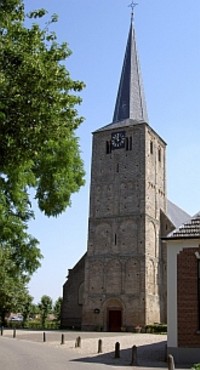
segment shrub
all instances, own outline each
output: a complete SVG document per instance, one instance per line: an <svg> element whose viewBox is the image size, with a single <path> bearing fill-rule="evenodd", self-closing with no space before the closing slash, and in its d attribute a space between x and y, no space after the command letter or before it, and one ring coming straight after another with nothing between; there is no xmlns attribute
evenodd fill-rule
<svg viewBox="0 0 200 370"><path fill-rule="evenodd" d="M148 333L160 334L165 333L166 335L167 331L167 325L165 324L153 324L151 325L146 325L145 328L145 332Z"/></svg>
<svg viewBox="0 0 200 370"><path fill-rule="evenodd" d="M37 330L41 330L45 329L48 330L54 330L59 329L59 324L55 321L46 321L44 326L42 326L41 321L36 320L32 320L27 322L26 323L25 328L28 329Z"/></svg>
<svg viewBox="0 0 200 370"><path fill-rule="evenodd" d="M192 368L190 369L195 370L200 370L200 363L196 363L198 364L193 364Z"/></svg>

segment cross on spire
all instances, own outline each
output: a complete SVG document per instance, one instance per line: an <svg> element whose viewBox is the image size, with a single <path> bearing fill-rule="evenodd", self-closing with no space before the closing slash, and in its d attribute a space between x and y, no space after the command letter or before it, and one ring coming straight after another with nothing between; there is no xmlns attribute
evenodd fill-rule
<svg viewBox="0 0 200 370"><path fill-rule="evenodd" d="M134 12L135 7L139 4L137 2L136 4L133 0L129 6L129 8L130 6L132 10L131 13L131 20L133 20Z"/></svg>

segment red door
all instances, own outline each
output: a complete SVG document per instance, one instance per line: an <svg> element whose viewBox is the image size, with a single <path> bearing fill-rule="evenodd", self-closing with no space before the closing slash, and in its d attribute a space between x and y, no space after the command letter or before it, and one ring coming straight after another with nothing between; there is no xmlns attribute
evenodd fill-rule
<svg viewBox="0 0 200 370"><path fill-rule="evenodd" d="M112 332L119 332L121 331L122 321L122 312L119 310L110 310L109 313L109 319L108 326L108 330Z"/></svg>

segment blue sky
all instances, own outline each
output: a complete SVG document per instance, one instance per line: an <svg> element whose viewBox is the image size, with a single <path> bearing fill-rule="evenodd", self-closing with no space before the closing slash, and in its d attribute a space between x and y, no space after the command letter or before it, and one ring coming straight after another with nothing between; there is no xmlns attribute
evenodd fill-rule
<svg viewBox="0 0 200 370"><path fill-rule="evenodd" d="M111 122L113 114L115 102L130 23L130 1L120 0L33 0L25 0L26 9L46 8L50 14L57 13L59 17L58 23L51 28L57 32L59 42L66 41L73 53L66 63L67 68L70 72L73 79L83 80L86 84L86 88L81 94L83 101L82 105L78 107L79 113L85 117L85 121L77 131L86 172L86 186L72 197L72 206L63 214L57 218L46 218L40 213L35 205L36 220L30 223L30 232L40 240L40 245L43 255L42 266L34 275L30 284L30 293L37 303L43 294L51 296L53 300L62 295L62 286L68 271L86 251L87 245L87 232L92 134L96 129ZM200 0L185 1L179 0L138 0L139 5L135 9L135 23L137 43L141 66L150 124L167 143L167 180L168 198L193 216L200 209L200 170L200 147L199 143L200 131Z"/></svg>

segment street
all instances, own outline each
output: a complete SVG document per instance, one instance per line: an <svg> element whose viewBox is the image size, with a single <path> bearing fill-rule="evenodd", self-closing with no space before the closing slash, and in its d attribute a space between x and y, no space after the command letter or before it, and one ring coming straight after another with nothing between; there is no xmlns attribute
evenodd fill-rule
<svg viewBox="0 0 200 370"><path fill-rule="evenodd" d="M42 341L43 337L42 332L21 330L17 330L16 338L13 338L13 330L5 330L3 336L0 336L0 369L5 370L94 370L100 370L104 369L111 370L115 369L124 370L130 368L131 354L131 349L133 345L137 344L139 349L138 357L140 368L149 370L161 367L166 367L166 363L163 361L165 352L166 340L166 336L162 336L145 334L117 333L114 336L113 333L65 332L65 343L61 346L61 332L46 332L46 342ZM120 342L120 358L115 358L114 353L114 347L116 342ZM78 335L82 335L81 348L75 348L75 339ZM98 338L102 338L103 346L103 353L97 353Z"/></svg>
<svg viewBox="0 0 200 370"><path fill-rule="evenodd" d="M96 364L93 362L89 364L86 362L77 362L72 360L74 359L70 355L70 351L63 350L61 347L57 347L49 346L48 344L31 342L9 338L4 337L0 337L0 369L3 370L66 370L85 370L90 368L93 370L100 370L106 367L102 364ZM111 366L112 369L117 367Z"/></svg>

